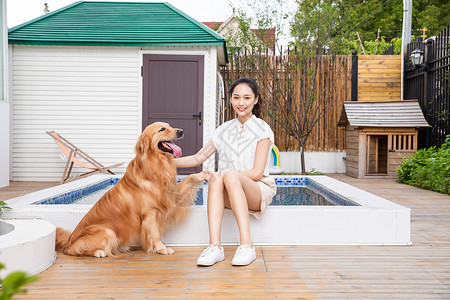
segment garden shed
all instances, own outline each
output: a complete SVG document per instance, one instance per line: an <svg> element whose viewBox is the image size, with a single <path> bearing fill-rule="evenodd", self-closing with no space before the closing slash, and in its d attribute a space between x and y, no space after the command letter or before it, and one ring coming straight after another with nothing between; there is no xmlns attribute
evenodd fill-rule
<svg viewBox="0 0 450 300"><path fill-rule="evenodd" d="M66 163L59 158L59 149L45 131L54 130L103 164L108 165L121 161L126 163L113 171L123 173L128 163L134 156L134 146L139 135L148 124L161 120L183 129L186 137L178 142L186 156L195 153L212 134L216 126L216 111L220 90L218 69L228 61L225 39L214 31L167 3L135 2L94 2L80 1L10 29L9 34L9 54L11 125L11 180L26 181L58 181ZM180 174L193 172L195 168L188 170L180 170Z"/></svg>
<svg viewBox="0 0 450 300"><path fill-rule="evenodd" d="M413 155L417 150L417 138L419 128L429 126L417 101L402 101L359 102L359 101L344 102L340 118L339 126L346 126L346 174L350 176L358 178L375 176L390 177L396 177L396 168L399 167L403 158Z"/></svg>

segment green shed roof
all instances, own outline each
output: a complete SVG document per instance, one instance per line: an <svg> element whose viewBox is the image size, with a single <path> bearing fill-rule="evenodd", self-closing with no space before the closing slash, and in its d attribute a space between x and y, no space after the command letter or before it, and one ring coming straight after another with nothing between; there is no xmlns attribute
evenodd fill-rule
<svg viewBox="0 0 450 300"><path fill-rule="evenodd" d="M225 39L211 29L182 12L168 3L142 2L112 2L80 1L10 29L8 35L9 44L44 45L89 46L215 46L220 47L219 55L225 63L228 59Z"/></svg>

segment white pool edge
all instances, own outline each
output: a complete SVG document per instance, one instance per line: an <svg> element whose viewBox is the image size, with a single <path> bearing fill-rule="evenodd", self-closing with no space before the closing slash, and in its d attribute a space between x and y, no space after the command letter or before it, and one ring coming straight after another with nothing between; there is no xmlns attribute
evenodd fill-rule
<svg viewBox="0 0 450 300"><path fill-rule="evenodd" d="M290 206L282 207L270 206L261 220L250 217L253 242L258 245L411 245L410 234L410 209L394 203L385 199L326 176L285 176L281 175L273 177L306 177L340 195L361 205L361 206L301 206L294 207ZM112 176L97 175L74 182L75 184L58 186L6 201L13 209L8 215L12 217L16 216L29 217L37 216L48 220L57 225L72 231L92 205L29 205L32 203L62 192L98 182ZM193 207L191 214L186 222L168 231L164 236L164 241L169 245L188 246L209 244L206 205ZM237 226L231 211L226 209L222 227L222 244L236 244L239 239Z"/></svg>

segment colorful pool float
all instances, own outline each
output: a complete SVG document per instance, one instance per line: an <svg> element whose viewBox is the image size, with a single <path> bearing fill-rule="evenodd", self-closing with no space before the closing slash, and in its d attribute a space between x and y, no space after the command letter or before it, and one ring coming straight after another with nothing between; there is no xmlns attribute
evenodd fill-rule
<svg viewBox="0 0 450 300"><path fill-rule="evenodd" d="M279 166L280 160L280 156L278 148L277 149L276 145L273 145L272 148L273 165L270 169L269 172L271 174L280 174L284 173L284 169Z"/></svg>

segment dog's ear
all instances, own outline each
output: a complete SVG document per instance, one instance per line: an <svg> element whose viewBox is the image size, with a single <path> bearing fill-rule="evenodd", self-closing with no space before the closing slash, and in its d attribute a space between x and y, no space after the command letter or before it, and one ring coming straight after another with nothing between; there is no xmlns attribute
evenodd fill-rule
<svg viewBox="0 0 450 300"><path fill-rule="evenodd" d="M150 144L150 140L148 136L144 134L142 134L139 138L137 142L135 147L135 151L137 155L141 155L145 153L149 150Z"/></svg>

